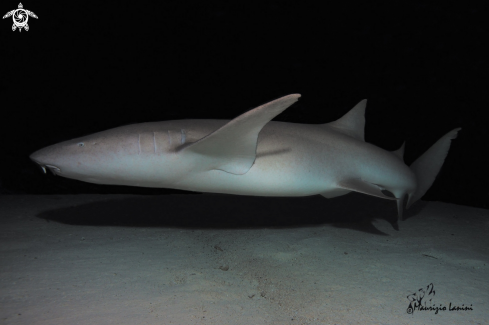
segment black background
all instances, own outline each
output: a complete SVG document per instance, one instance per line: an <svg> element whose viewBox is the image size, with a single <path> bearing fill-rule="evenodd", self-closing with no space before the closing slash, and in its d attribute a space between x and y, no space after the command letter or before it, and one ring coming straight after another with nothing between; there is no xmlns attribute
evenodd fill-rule
<svg viewBox="0 0 489 325"><path fill-rule="evenodd" d="M325 123L338 119L363 98L368 98L365 140L387 150L395 150L406 140L405 162L410 164L445 133L456 127L462 127L459 137L453 142L443 168L434 184L423 199L485 208L489 208L488 171L488 117L487 8L477 2L400 1L316 2L316 6L300 1L224 2L194 1L125 2L115 1L51 2L23 1L24 8L33 11L39 18L29 18L30 31L12 32L12 17L2 19L0 26L0 61L2 66L0 78L1 113L0 190L3 194L103 193L141 193L146 194L185 193L177 190L96 185L44 174L27 158L29 154L47 145L126 124L186 118L231 119L254 107L287 94L300 93L302 98L274 120L301 123ZM18 6L16 1L1 1L1 16Z"/></svg>

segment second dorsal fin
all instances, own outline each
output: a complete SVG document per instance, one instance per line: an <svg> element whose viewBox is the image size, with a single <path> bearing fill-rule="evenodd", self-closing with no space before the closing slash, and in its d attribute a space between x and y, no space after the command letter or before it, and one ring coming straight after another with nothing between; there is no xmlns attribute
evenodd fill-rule
<svg viewBox="0 0 489 325"><path fill-rule="evenodd" d="M362 141L364 141L365 117L365 112L367 100L368 99L364 99L357 104L347 113L339 119L333 122L327 123L322 125L330 127L342 133L350 136Z"/></svg>

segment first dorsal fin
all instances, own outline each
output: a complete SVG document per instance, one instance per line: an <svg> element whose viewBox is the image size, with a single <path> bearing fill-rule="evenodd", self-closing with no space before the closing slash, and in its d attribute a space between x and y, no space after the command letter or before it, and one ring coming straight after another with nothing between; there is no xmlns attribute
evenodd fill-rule
<svg viewBox="0 0 489 325"><path fill-rule="evenodd" d="M365 115L365 111L366 107L367 99L364 99L357 104L347 113L339 119L334 122L323 124L334 129L342 133L350 136L362 141L364 141Z"/></svg>
<svg viewBox="0 0 489 325"><path fill-rule="evenodd" d="M256 152L258 136L262 128L272 119L298 100L301 94L292 94L280 98L255 108L235 118L220 128L201 139L183 148L180 154L185 155L199 155L206 169L211 169L222 170L229 173L241 175L246 173L252 166L256 158Z"/></svg>

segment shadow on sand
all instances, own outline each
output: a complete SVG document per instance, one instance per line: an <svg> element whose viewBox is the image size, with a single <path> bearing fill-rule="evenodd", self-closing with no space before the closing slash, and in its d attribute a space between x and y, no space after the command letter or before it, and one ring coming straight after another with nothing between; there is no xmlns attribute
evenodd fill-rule
<svg viewBox="0 0 489 325"><path fill-rule="evenodd" d="M395 202L355 193L332 199L326 199L320 196L302 197L260 197L213 194L188 195L188 194L148 196L133 196L114 199L105 199L80 205L45 211L37 215L41 219L74 225L144 227L158 227L197 228L201 229L216 228L232 229L237 228L289 228L329 224L334 227L345 228L381 235L387 235L373 226L372 221L376 219L386 220L397 230L397 214ZM404 220L416 215L427 203L418 202L409 210L404 212Z"/></svg>

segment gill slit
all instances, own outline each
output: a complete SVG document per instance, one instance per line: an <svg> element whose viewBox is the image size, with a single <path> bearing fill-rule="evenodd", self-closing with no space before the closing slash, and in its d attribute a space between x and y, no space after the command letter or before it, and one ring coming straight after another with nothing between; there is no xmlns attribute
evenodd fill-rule
<svg viewBox="0 0 489 325"><path fill-rule="evenodd" d="M155 132L153 132L153 134L154 138L153 136L154 144L154 153L156 153L156 145L155 136Z"/></svg>
<svg viewBox="0 0 489 325"><path fill-rule="evenodd" d="M138 134L138 155L139 155L141 151L140 144L140 134Z"/></svg>
<svg viewBox="0 0 489 325"><path fill-rule="evenodd" d="M184 129L181 129L181 144L184 144L186 139L186 134Z"/></svg>

